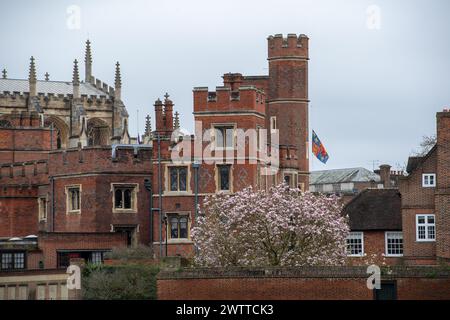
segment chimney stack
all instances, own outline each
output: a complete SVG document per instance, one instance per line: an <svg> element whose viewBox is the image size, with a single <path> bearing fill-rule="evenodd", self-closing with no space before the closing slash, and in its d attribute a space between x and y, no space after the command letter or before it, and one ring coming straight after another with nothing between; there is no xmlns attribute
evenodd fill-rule
<svg viewBox="0 0 450 320"><path fill-rule="evenodd" d="M228 73L224 74L222 78L223 78L224 86L227 87L231 88L231 91L237 91L241 85L243 81L243 77L242 74L238 73Z"/></svg>
<svg viewBox="0 0 450 320"><path fill-rule="evenodd" d="M391 166L387 164L383 164L381 165L380 166L380 178L383 184L384 188L392 188L390 176L391 170L390 172Z"/></svg>

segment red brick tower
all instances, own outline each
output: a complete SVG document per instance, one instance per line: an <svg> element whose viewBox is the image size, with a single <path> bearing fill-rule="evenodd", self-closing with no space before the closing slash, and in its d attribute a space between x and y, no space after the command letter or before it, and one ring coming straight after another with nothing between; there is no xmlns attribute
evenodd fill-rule
<svg viewBox="0 0 450 320"><path fill-rule="evenodd" d="M288 34L286 39L281 34L268 37L269 83L267 119L267 127L279 129L280 159L281 177L292 185L307 189L309 181L308 106L308 36L302 35Z"/></svg>

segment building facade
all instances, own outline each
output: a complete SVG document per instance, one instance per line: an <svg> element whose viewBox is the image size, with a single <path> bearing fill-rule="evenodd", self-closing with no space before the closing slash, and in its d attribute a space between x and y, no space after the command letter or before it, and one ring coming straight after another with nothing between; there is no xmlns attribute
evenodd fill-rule
<svg viewBox="0 0 450 320"><path fill-rule="evenodd" d="M308 118L308 36L289 34L285 37L278 35L268 37L268 51L269 75L247 76L237 73L227 73L223 75L223 84L212 91L205 87L194 87L193 92L193 110L195 121L195 135L186 135L181 132L177 113L173 114L173 103L166 94L164 101L158 100L154 103L156 128L153 132L149 122L142 140L153 145L153 174L154 232L153 244L157 255L175 255L192 256L194 249L189 231L196 218L196 204L201 204L203 197L219 192L232 193L249 186L258 189L265 189L284 181L292 187L307 190L309 181ZM271 159L278 161L275 170Z"/></svg>

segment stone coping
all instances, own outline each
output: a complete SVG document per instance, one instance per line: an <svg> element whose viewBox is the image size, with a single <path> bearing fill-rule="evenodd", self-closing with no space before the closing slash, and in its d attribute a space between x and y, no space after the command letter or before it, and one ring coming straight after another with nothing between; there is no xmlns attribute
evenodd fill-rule
<svg viewBox="0 0 450 320"><path fill-rule="evenodd" d="M261 268L242 268L238 267L228 268L185 268L174 271L161 271L158 275L158 280L183 279L201 279L224 278L368 278L367 266L321 266L319 267L295 267L277 268L273 267ZM383 279L406 278L450 278L450 267L428 266L392 266L388 267L381 267L381 274Z"/></svg>

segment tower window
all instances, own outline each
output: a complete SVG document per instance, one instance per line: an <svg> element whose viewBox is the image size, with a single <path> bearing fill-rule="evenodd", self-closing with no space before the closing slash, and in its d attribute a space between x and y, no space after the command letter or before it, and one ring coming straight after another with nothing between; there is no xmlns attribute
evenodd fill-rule
<svg viewBox="0 0 450 320"><path fill-rule="evenodd" d="M188 237L188 217L185 215L173 215L169 216L169 229L170 239L187 239Z"/></svg>
<svg viewBox="0 0 450 320"><path fill-rule="evenodd" d="M231 186L230 180L231 172L231 165L219 165L218 168L218 177L219 191L229 191L231 190L230 186Z"/></svg>
<svg viewBox="0 0 450 320"><path fill-rule="evenodd" d="M114 208L113 212L130 211L137 211L137 184L113 184L113 197Z"/></svg>
<svg viewBox="0 0 450 320"><path fill-rule="evenodd" d="M215 147L218 148L233 148L234 144L234 127L232 126L215 126L214 129L215 143Z"/></svg>
<svg viewBox="0 0 450 320"><path fill-rule="evenodd" d="M67 211L70 213L79 213L81 208L81 186L70 186L66 187L66 192L67 200L66 198Z"/></svg>
<svg viewBox="0 0 450 320"><path fill-rule="evenodd" d="M184 167L170 167L169 169L170 187L170 191L187 191L187 167L183 166Z"/></svg>

